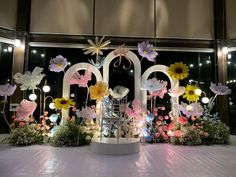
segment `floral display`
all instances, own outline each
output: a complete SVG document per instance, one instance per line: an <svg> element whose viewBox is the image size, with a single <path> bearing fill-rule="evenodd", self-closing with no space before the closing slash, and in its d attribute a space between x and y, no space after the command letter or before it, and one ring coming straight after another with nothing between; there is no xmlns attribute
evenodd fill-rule
<svg viewBox="0 0 236 177"><path fill-rule="evenodd" d="M113 65L114 67L118 67L120 66L122 62L122 58L124 57L128 62L129 63L128 66L123 65L123 69L127 70L131 68L132 64L132 62L128 56L127 58L127 55L129 51L129 49L125 48L124 45L124 44L120 46L113 51L113 53L114 55L119 57L118 60L115 61Z"/></svg>
<svg viewBox="0 0 236 177"><path fill-rule="evenodd" d="M142 88L143 90L147 90L147 91L151 92L164 89L166 88L166 84L164 81L164 83L156 78L151 78L153 79L144 80L142 83Z"/></svg>
<svg viewBox="0 0 236 177"><path fill-rule="evenodd" d="M194 116L199 117L203 115L204 110L200 103L192 103L188 105L188 104L181 102L181 104L179 106L180 111L187 117L189 117Z"/></svg>
<svg viewBox="0 0 236 177"><path fill-rule="evenodd" d="M88 87L88 80L89 82L92 78L92 74L90 70L85 70L85 71L84 75L77 73L79 72L74 73L72 77L72 78L67 82L72 85L72 84L76 84L80 87Z"/></svg>
<svg viewBox="0 0 236 177"><path fill-rule="evenodd" d="M101 81L97 82L94 86L90 86L90 97L92 100L101 101L104 97L109 95L109 91L106 83Z"/></svg>
<svg viewBox="0 0 236 177"><path fill-rule="evenodd" d="M136 119L142 120L143 117L142 112L141 104L139 100L135 99L132 101L131 108L130 107L126 108L126 114L130 117L132 117Z"/></svg>
<svg viewBox="0 0 236 177"><path fill-rule="evenodd" d="M67 109L71 106L74 106L75 105L75 101L74 103L71 99L63 98L57 98L53 100L55 108L60 109Z"/></svg>
<svg viewBox="0 0 236 177"><path fill-rule="evenodd" d="M162 100L164 96L167 92L167 87L168 83L165 81L161 80L159 81L158 81L161 86L161 88L157 90L150 92L149 91L150 95L148 96L156 98L157 97L161 98Z"/></svg>
<svg viewBox="0 0 236 177"><path fill-rule="evenodd" d="M195 102L199 100L199 95L197 95L196 96L195 91L198 87L197 87L193 85L187 85L185 89L185 95L184 93L183 98L184 98L188 99L186 100L190 102Z"/></svg>
<svg viewBox="0 0 236 177"><path fill-rule="evenodd" d="M129 91L129 89L125 87L121 86L117 86L112 90L113 89L109 89L110 94L113 98L117 99L121 99L125 97L125 95L126 97Z"/></svg>
<svg viewBox="0 0 236 177"><path fill-rule="evenodd" d="M186 64L183 64L183 62L176 62L175 64L171 64L169 70L168 68L168 73L172 79L181 80L182 80L188 77L189 73L188 74L189 70Z"/></svg>
<svg viewBox="0 0 236 177"><path fill-rule="evenodd" d="M138 52L142 57L147 59L148 61L155 62L155 59L158 54L155 50L154 52L153 45L151 44L147 41L146 42L138 43Z"/></svg>
<svg viewBox="0 0 236 177"><path fill-rule="evenodd" d="M57 56L54 58L53 58L49 61L50 63L49 67L48 67L50 71L56 72L60 72L65 70L65 69L68 64L67 59L62 56L63 55L59 55Z"/></svg>
<svg viewBox="0 0 236 177"><path fill-rule="evenodd" d="M17 107L16 116L16 120L19 121L23 120L27 118L31 115L32 115L35 110L37 106L37 104L35 102L31 101L29 101L24 99L19 103L21 104Z"/></svg>
<svg viewBox="0 0 236 177"><path fill-rule="evenodd" d="M37 89L37 87L40 83L43 78L44 76L45 78L45 74L42 74L43 68L37 67L36 66L32 72L28 71L25 74L17 73L14 75L14 79L17 84L21 84L20 88L22 89L20 90L32 90Z"/></svg>

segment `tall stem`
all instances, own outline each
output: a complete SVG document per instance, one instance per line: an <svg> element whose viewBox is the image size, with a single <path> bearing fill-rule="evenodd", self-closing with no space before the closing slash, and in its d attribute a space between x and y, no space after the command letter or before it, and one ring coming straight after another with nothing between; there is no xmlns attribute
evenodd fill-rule
<svg viewBox="0 0 236 177"><path fill-rule="evenodd" d="M87 85L87 90L86 103L86 107L87 105L89 92L89 87Z"/></svg>
<svg viewBox="0 0 236 177"><path fill-rule="evenodd" d="M4 99L3 110L3 117L8 126L9 126L10 130L11 131L12 131L11 127L8 121L7 120L5 111L7 99L7 97L6 95Z"/></svg>

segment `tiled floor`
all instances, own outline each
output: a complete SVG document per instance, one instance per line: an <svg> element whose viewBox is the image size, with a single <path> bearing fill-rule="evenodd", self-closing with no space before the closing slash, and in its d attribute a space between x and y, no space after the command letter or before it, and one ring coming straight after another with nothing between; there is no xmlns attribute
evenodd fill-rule
<svg viewBox="0 0 236 177"><path fill-rule="evenodd" d="M236 177L236 146L232 145L194 146L196 147L182 146L177 146L166 144L148 144L142 145L140 153L123 156L114 156L100 155L92 153L89 146L72 148L57 148L45 145L38 145L26 147L14 147L6 145L0 145L0 176L3 177L82 177Z"/></svg>

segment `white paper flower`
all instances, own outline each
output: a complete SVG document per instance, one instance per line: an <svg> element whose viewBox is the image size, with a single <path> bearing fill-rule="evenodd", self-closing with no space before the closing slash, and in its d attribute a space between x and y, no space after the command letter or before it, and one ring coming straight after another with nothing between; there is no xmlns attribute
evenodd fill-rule
<svg viewBox="0 0 236 177"><path fill-rule="evenodd" d="M37 67L36 66L32 72L28 71L24 74L19 73L19 72L14 75L15 82L18 84L21 84L20 88L22 89L20 90L32 90L37 89L37 85L39 85L42 79L42 78L46 75L41 73L43 70L43 68Z"/></svg>
<svg viewBox="0 0 236 177"><path fill-rule="evenodd" d="M115 90L109 89L110 93L111 96L116 99L121 99L127 95L129 91L129 89L125 87L121 86L117 86L113 89Z"/></svg>

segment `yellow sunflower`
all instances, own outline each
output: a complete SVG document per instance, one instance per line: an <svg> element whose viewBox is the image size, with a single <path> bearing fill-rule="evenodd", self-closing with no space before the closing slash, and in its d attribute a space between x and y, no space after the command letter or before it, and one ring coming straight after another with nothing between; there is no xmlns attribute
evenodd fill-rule
<svg viewBox="0 0 236 177"><path fill-rule="evenodd" d="M189 70L186 64L183 64L183 62L176 62L175 64L171 64L169 70L168 68L168 73L172 79L181 80L186 78L187 76L188 78L189 72L188 74Z"/></svg>
<svg viewBox="0 0 236 177"><path fill-rule="evenodd" d="M97 54L103 55L103 54L102 50L106 50L107 49L106 47L109 43L110 45L110 40L104 41L103 43L103 39L106 37L104 35L99 41L98 37L95 37L95 42L93 42L93 41L89 39L87 40L91 46L84 49L82 50L87 50L83 53L86 54L90 54L91 52L91 55L96 55L94 54L99 55Z"/></svg>
<svg viewBox="0 0 236 177"><path fill-rule="evenodd" d="M198 87L191 85L187 85L187 87L185 89L185 95L184 93L183 98L185 98L190 102L195 102L199 100L199 96L195 94L195 91Z"/></svg>
<svg viewBox="0 0 236 177"><path fill-rule="evenodd" d="M66 98L57 98L53 100L55 108L60 109L67 109L71 106L74 106L75 104L76 103L71 100Z"/></svg>
<svg viewBox="0 0 236 177"><path fill-rule="evenodd" d="M104 96L108 96L109 94L108 88L106 83L101 81L97 82L94 86L90 86L90 98L93 100L101 101L102 100Z"/></svg>

